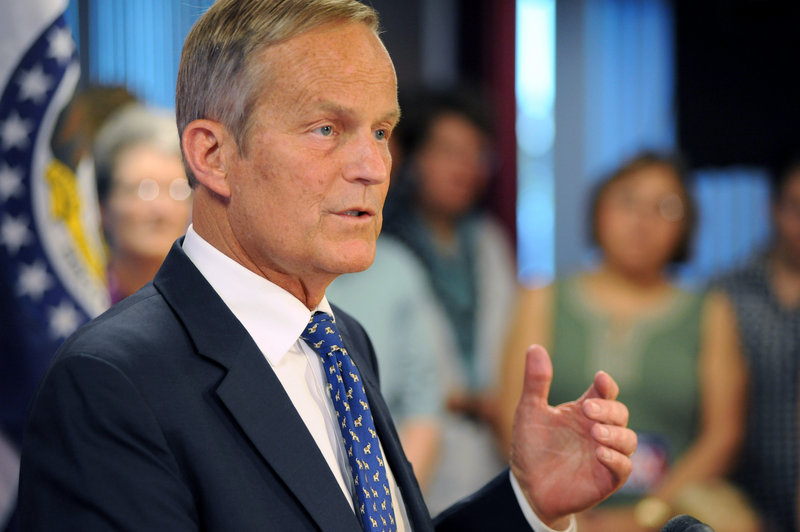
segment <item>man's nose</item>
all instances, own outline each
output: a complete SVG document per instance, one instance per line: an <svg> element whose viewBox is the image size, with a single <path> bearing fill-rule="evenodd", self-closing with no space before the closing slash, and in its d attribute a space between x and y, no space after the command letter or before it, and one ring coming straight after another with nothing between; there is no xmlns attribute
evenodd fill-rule
<svg viewBox="0 0 800 532"><path fill-rule="evenodd" d="M389 179L390 161L387 142L376 139L374 131L353 136L347 151L348 160L345 167L345 178L350 181L366 184L379 184Z"/></svg>

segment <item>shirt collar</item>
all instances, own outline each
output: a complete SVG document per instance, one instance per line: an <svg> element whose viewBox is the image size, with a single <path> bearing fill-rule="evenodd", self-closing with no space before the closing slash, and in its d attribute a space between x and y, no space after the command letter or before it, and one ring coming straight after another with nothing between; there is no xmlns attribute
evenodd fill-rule
<svg viewBox="0 0 800 532"><path fill-rule="evenodd" d="M248 332L271 365L277 365L297 341L314 311L322 311L334 315L325 296L313 311L306 308L304 304L289 292L236 262L203 239L190 224L183 243L183 249L186 254Z"/></svg>

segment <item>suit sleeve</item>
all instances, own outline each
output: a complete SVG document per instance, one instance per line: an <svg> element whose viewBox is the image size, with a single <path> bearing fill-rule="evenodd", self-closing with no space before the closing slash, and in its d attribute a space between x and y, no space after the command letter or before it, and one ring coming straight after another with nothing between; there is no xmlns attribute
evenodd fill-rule
<svg viewBox="0 0 800 532"><path fill-rule="evenodd" d="M66 530L117 531L185 531L198 529L192 494L180 475L179 469L154 414L132 382L116 367L93 356L80 354L64 357L53 366L40 387L31 409L23 445L20 479L19 506L22 529L33 532Z"/></svg>
<svg viewBox="0 0 800 532"><path fill-rule="evenodd" d="M521 510L514 493L509 478L509 471L505 470L479 491L455 504L440 514L434 521L436 532L475 532L489 530L520 531L531 531L532 529Z"/></svg>

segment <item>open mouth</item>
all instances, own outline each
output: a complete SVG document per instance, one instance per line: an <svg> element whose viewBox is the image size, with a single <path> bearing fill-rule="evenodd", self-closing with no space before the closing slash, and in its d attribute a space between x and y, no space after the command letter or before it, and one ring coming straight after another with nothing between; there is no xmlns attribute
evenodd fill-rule
<svg viewBox="0 0 800 532"><path fill-rule="evenodd" d="M343 215L356 218L361 217L370 216L371 214L370 212L362 210L347 210L342 213Z"/></svg>

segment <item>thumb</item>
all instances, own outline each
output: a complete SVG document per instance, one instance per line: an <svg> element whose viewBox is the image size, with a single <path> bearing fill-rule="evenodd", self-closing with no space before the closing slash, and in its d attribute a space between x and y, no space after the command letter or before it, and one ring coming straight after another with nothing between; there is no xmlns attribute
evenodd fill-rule
<svg viewBox="0 0 800 532"><path fill-rule="evenodd" d="M547 406L549 391L552 380L553 372L552 364L546 350L541 345L531 345L526 352L526 360L524 381L521 402L529 402L541 406Z"/></svg>

